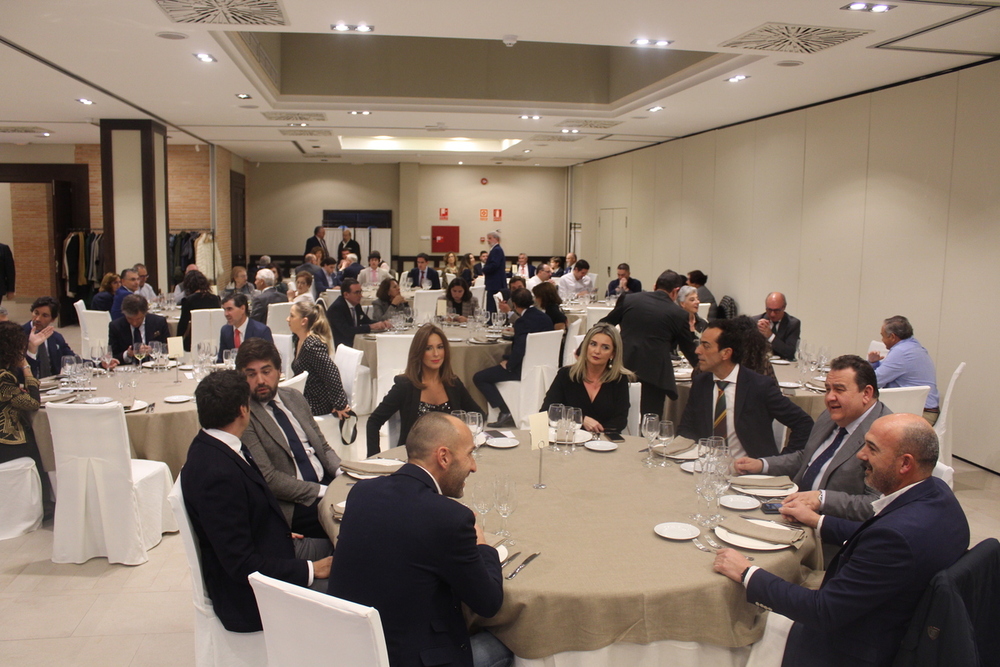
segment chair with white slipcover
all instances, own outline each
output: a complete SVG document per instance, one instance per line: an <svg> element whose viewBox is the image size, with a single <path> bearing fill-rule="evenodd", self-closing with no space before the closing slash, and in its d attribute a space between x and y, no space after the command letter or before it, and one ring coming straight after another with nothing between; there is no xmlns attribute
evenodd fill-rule
<svg viewBox="0 0 1000 667"><path fill-rule="evenodd" d="M925 385L910 387L884 388L879 390L879 400L895 413L907 413L922 416L927 396L931 388Z"/></svg>
<svg viewBox="0 0 1000 667"><path fill-rule="evenodd" d="M272 303L268 305L268 312L266 320L268 328L271 330L272 334L291 334L287 319L290 313L292 302L286 303Z"/></svg>
<svg viewBox="0 0 1000 667"><path fill-rule="evenodd" d="M203 341L210 341L218 346L220 340L221 328L226 324L225 311L221 308L211 308L207 309L190 310L191 350L196 349L196 345ZM183 331L178 334L183 335Z"/></svg>
<svg viewBox="0 0 1000 667"><path fill-rule="evenodd" d="M414 321L420 323L431 320L436 315L438 298L445 294L445 289L438 290L418 290L414 292L413 313Z"/></svg>
<svg viewBox="0 0 1000 667"><path fill-rule="evenodd" d="M940 402L940 413L934 427L939 439L939 460L950 466L952 455L952 439L953 431L949 428L951 417L951 403L956 383L966 366L966 362L961 362L953 373L946 392Z"/></svg>
<svg viewBox="0 0 1000 667"><path fill-rule="evenodd" d="M575 351L582 341L586 334L579 333L585 321L581 318L568 323L565 333L565 343L563 347L563 351L562 366L574 364L576 360Z"/></svg>
<svg viewBox="0 0 1000 667"><path fill-rule="evenodd" d="M292 333L279 334L272 334L273 342L281 358L281 371L287 379L293 376L291 365L295 355L295 351Z"/></svg>
<svg viewBox="0 0 1000 667"><path fill-rule="evenodd" d="M559 366L559 351L563 332L558 330L528 334L524 357L522 361L520 380L499 382L496 386L511 412L517 428L528 428L528 416L539 411L546 392L554 379Z"/></svg>
<svg viewBox="0 0 1000 667"><path fill-rule="evenodd" d="M343 387L352 408L358 416L370 414L373 408L372 403L372 382L370 369L361 363L364 355L362 351L346 345L338 345L333 359L340 371Z"/></svg>
<svg viewBox="0 0 1000 667"><path fill-rule="evenodd" d="M286 379L279 382L278 386L281 388L291 388L296 390L300 393L303 393L309 375L308 371L303 371L302 373Z"/></svg>
<svg viewBox="0 0 1000 667"><path fill-rule="evenodd" d="M29 457L21 457L0 464L0 536L0 540L10 539L34 531L42 524L43 510L41 481L34 460Z"/></svg>

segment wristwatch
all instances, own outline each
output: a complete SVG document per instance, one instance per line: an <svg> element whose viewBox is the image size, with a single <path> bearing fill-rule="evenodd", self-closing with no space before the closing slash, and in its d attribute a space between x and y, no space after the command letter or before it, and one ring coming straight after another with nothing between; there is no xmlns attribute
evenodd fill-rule
<svg viewBox="0 0 1000 667"><path fill-rule="evenodd" d="M747 566L741 574L740 581L741 583L745 583L746 578L751 568L751 566Z"/></svg>

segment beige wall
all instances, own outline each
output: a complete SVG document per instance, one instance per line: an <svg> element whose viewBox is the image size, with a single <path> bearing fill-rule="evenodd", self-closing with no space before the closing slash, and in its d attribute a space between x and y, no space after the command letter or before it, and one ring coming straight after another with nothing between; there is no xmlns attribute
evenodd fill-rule
<svg viewBox="0 0 1000 667"><path fill-rule="evenodd" d="M11 197L11 188L9 183L0 183L0 243L11 246L13 242L12 220Z"/></svg>
<svg viewBox="0 0 1000 667"><path fill-rule="evenodd" d="M864 352L886 316L906 315L937 364L941 394L960 361L970 362L953 398L954 453L1000 471L1000 449L992 424L977 415L991 413L1000 358L990 345L970 345L967 330L972 320L988 331L1000 318L989 305L1000 283L997 255L1000 250L1000 189L996 184L1000 159L1000 62L712 132L573 168L572 220L583 224L583 255L603 256L597 242L602 209L627 208L632 256L633 273L650 287L661 269L704 270L716 298L732 294L744 314L758 314L767 291L780 290L789 297L789 312L802 319L804 340L831 347L836 354Z"/></svg>

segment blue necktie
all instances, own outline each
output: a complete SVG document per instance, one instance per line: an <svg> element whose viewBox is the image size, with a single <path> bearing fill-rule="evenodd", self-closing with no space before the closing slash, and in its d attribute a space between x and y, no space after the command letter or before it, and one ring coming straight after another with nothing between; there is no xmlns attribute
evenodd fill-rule
<svg viewBox="0 0 1000 667"><path fill-rule="evenodd" d="M311 482L318 483L319 480L313 467L306 453L303 445L296 433L286 413L273 400L268 403L273 411L275 419L285 434L299 470L302 476L303 480Z"/></svg>
<svg viewBox="0 0 1000 667"><path fill-rule="evenodd" d="M805 491L812 490L813 485L821 470L825 463L831 459L838 449L847 434L846 428L841 427L838 432L836 437L829 447L828 447L810 464L803 477L799 485L801 490Z"/></svg>

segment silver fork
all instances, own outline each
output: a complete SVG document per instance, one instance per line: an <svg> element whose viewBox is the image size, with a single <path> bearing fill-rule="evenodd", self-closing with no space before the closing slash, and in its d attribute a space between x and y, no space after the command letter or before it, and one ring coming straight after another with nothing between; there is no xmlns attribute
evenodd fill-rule
<svg viewBox="0 0 1000 667"><path fill-rule="evenodd" d="M716 549L722 548L719 544L713 541L710 537L706 536L705 538L714 548L705 547L697 538L692 539L693 544L699 549L708 553L716 553ZM749 556L744 555L744 558L749 561L754 561L754 558Z"/></svg>

